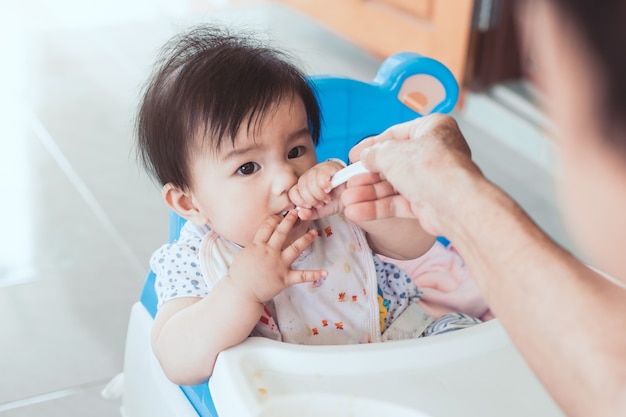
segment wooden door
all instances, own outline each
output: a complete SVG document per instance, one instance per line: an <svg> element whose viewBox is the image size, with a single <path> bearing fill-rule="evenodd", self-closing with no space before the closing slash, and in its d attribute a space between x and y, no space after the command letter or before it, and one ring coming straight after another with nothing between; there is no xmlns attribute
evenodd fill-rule
<svg viewBox="0 0 626 417"><path fill-rule="evenodd" d="M523 71L523 61L516 22L517 18L515 14L516 10L514 0L497 0L497 9L494 9L491 18L491 23L481 30L477 28L473 29L470 45L464 86L468 89L479 92L485 90L494 85L505 81L516 80L526 77Z"/></svg>
<svg viewBox="0 0 626 417"><path fill-rule="evenodd" d="M345 37L383 59L397 52L411 51L439 60L452 71L460 85L464 86L468 52L470 41L474 0L279 0L282 2L316 19Z"/></svg>

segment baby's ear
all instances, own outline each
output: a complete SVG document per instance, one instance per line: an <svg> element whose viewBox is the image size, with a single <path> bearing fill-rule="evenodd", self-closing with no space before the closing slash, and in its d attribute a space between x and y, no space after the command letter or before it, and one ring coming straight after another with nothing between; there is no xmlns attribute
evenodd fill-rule
<svg viewBox="0 0 626 417"><path fill-rule="evenodd" d="M196 224L201 225L208 224L208 218L204 215L200 209L195 203L193 196L190 191L184 191L170 183L163 186L162 193L163 198L168 206L180 216Z"/></svg>

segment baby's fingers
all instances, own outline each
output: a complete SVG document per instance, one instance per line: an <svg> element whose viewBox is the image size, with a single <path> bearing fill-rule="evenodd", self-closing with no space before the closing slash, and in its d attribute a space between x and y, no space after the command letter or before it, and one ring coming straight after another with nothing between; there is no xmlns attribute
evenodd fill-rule
<svg viewBox="0 0 626 417"><path fill-rule="evenodd" d="M306 188L309 192L310 196L320 202L322 201L327 202L331 199L330 194L333 188L331 182L331 178L343 167L334 163L327 162L320 165L318 170L312 175L307 178Z"/></svg>
<svg viewBox="0 0 626 417"><path fill-rule="evenodd" d="M297 239L282 251L282 258L287 265L291 265L306 248L310 246L317 237L318 236L317 231L313 230L309 230L309 231Z"/></svg>
<svg viewBox="0 0 626 417"><path fill-rule="evenodd" d="M327 277L328 274L326 270L291 270L287 275L285 284L288 286L300 283L316 281Z"/></svg>
<svg viewBox="0 0 626 417"><path fill-rule="evenodd" d="M266 243L270 240L274 233L279 223L282 219L279 216L275 215L266 219L266 220L260 227L257 231L254 237L253 241L256 243Z"/></svg>
<svg viewBox="0 0 626 417"><path fill-rule="evenodd" d="M289 233L292 229L294 225L298 218L298 213L294 210L290 210L286 215L275 228L268 241L267 242L269 246L278 249L282 248Z"/></svg>
<svg viewBox="0 0 626 417"><path fill-rule="evenodd" d="M288 193L290 201L298 207L310 209L312 206L306 201L304 199L301 194L297 184L290 189Z"/></svg>
<svg viewBox="0 0 626 417"><path fill-rule="evenodd" d="M316 181L311 174L307 178L301 177L297 185L299 202L292 198L292 202L300 207L309 208L322 204L329 199L328 195L316 182Z"/></svg>

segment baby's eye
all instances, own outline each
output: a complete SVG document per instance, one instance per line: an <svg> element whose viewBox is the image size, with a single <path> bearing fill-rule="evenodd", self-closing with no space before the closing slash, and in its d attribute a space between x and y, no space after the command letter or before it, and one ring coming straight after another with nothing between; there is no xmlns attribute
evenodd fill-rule
<svg viewBox="0 0 626 417"><path fill-rule="evenodd" d="M292 159L297 158L301 156L305 153L305 147L303 146L296 146L290 150L287 156L288 156L288 159Z"/></svg>
<svg viewBox="0 0 626 417"><path fill-rule="evenodd" d="M259 164L255 162L249 162L242 165L242 166L238 168L237 173L241 175L250 175L258 171L260 168Z"/></svg>

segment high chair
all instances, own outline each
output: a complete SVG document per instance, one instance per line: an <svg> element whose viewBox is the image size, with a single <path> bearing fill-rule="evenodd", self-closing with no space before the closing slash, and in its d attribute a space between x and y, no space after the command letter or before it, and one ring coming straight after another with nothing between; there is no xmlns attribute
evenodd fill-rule
<svg viewBox="0 0 626 417"><path fill-rule="evenodd" d="M151 350L150 332L157 305L153 273L149 272L140 300L132 308L127 336L121 414L126 417L193 417L370 416L417 417L436 416L558 416L562 415L515 349L497 320L447 334L427 338L365 345L315 346L294 345L253 337L219 355L210 382L195 386L177 386L166 378ZM346 160L350 148L364 138L381 132L392 125L435 112L451 112L458 98L458 87L450 71L438 61L412 53L399 53L385 60L371 83L338 76L311 76L309 80L316 92L322 115L321 139L317 150L319 161L334 157ZM170 241L177 238L184 221L173 212L170 217Z"/></svg>

